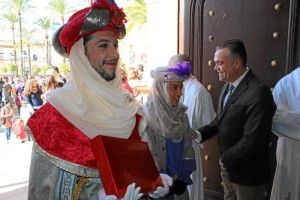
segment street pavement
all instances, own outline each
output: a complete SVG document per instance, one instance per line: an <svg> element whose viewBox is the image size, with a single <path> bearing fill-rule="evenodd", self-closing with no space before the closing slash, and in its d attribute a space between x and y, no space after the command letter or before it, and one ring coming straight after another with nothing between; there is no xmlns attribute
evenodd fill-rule
<svg viewBox="0 0 300 200"><path fill-rule="evenodd" d="M31 155L32 141L30 142L26 141L25 143L21 143L21 141L17 139L15 135L12 130L11 141L7 144L4 130L1 126L0 131L0 200L27 200L27 193L29 172L30 160Z"/></svg>

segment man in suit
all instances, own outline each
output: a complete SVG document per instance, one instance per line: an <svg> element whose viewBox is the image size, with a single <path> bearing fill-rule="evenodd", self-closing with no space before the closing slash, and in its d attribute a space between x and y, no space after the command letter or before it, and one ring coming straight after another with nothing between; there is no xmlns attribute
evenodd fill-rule
<svg viewBox="0 0 300 200"><path fill-rule="evenodd" d="M214 135L218 134L218 141L221 154L220 161L222 181L223 179L224 197L225 200L264 200L265 184L270 177L268 150L269 139L271 131L272 121L276 108L270 89L266 86L253 74L252 70L246 67L247 61L247 55L245 47L242 41L234 39L235 40L229 40L217 47L214 58L215 64L214 70L218 72L220 81L226 82L222 90L219 100L216 118L208 125L198 129L202 135L202 141L209 139Z"/></svg>

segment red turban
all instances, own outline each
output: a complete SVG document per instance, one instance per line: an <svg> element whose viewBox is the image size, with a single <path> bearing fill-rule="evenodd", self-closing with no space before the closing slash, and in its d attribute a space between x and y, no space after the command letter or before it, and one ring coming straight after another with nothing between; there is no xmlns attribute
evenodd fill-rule
<svg viewBox="0 0 300 200"><path fill-rule="evenodd" d="M71 16L66 24L62 25L53 35L53 45L55 50L61 55L68 58L72 45L84 36L89 35L98 31L113 31L118 39L122 39L126 33L126 29L124 23L126 23L125 15L122 9L118 7L116 3L112 0L97 0L93 2L91 6L78 11Z"/></svg>

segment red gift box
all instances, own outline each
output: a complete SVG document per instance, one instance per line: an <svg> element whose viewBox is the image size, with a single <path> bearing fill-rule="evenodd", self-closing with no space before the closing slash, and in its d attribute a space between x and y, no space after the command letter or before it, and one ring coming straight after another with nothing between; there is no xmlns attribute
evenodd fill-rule
<svg viewBox="0 0 300 200"><path fill-rule="evenodd" d="M150 193L156 190L158 186L163 186L163 184L149 148L146 142L138 141L140 140L125 139L103 136L96 136L92 141L92 146L104 189L107 195L114 195L118 197L124 197L128 185L134 182L136 183L136 187L141 187L141 193L146 194Z"/></svg>

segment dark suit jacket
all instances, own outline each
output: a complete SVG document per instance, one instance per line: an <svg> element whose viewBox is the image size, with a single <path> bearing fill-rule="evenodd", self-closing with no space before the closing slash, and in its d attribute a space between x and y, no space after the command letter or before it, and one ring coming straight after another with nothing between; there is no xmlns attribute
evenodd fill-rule
<svg viewBox="0 0 300 200"><path fill-rule="evenodd" d="M221 108L223 97L228 86L228 83L225 84L219 98L217 117L210 124L199 129L202 135L203 142L204 141L216 134L218 134L218 141L221 153L221 159L228 171L229 178L231 182L241 185L251 186L260 185L266 183L270 176L268 152L269 146L269 139L271 131L272 119L276 109L276 106L273 100L272 94L269 88L261 83L261 81L249 70L246 75L230 96L223 110Z"/></svg>

